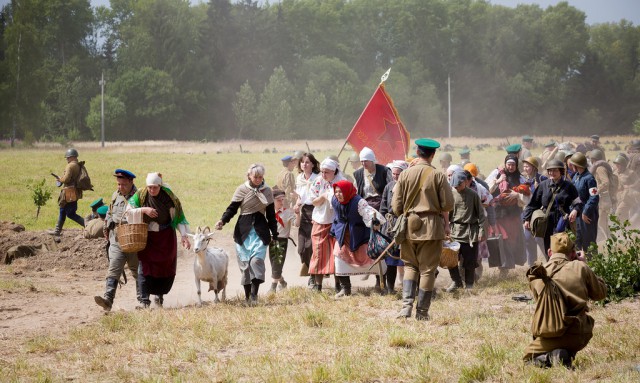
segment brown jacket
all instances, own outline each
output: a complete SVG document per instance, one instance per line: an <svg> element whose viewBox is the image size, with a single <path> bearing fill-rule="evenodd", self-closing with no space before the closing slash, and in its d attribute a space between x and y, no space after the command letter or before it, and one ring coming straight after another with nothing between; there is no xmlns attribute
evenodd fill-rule
<svg viewBox="0 0 640 383"><path fill-rule="evenodd" d="M77 160L69 162L66 166L64 173L59 179L62 184L62 188L75 187L75 186L80 175L80 167ZM61 190L58 201L60 207L64 207L66 204L64 194L64 190ZM77 200L82 199L82 190L76 188L76 194Z"/></svg>
<svg viewBox="0 0 640 383"><path fill-rule="evenodd" d="M452 211L454 204L454 200L451 188L444 173L436 169L426 161L420 160L413 166L401 173L394 189L392 201L392 209L395 215L403 214L406 207L408 211L407 216L408 222L407 239L414 241L441 240L445 239L444 221L441 213ZM416 188L421 188L411 206L405 206L409 202L411 195L415 194ZM423 171L429 172L423 185L419 185Z"/></svg>
<svg viewBox="0 0 640 383"><path fill-rule="evenodd" d="M285 207L289 208L293 206L297 200L297 196L294 192L296 186L294 174L285 167L278 175L276 183L277 187L285 192Z"/></svg>

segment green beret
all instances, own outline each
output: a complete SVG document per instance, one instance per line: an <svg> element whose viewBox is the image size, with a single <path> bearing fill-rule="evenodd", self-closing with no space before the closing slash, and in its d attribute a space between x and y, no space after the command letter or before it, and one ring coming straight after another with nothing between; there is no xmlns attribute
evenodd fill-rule
<svg viewBox="0 0 640 383"><path fill-rule="evenodd" d="M415 142L416 145L420 147L432 149L436 149L440 147L440 143L434 140L426 138L420 138L422 139L417 139Z"/></svg>
<svg viewBox="0 0 640 383"><path fill-rule="evenodd" d="M103 198L99 198L91 203L90 206L92 209L96 209L102 206L104 206Z"/></svg>
<svg viewBox="0 0 640 383"><path fill-rule="evenodd" d="M97 209L97 213L101 216L106 216L106 214L108 210L108 206L104 205L102 205Z"/></svg>
<svg viewBox="0 0 640 383"><path fill-rule="evenodd" d="M504 149L508 152L506 153L517 153L521 150L522 146L521 144L513 144L508 146Z"/></svg>
<svg viewBox="0 0 640 383"><path fill-rule="evenodd" d="M459 151L459 155L466 155L470 154L470 149L463 149Z"/></svg>
<svg viewBox="0 0 640 383"><path fill-rule="evenodd" d="M533 142L534 138L528 135L526 135L522 137L522 141L525 142Z"/></svg>

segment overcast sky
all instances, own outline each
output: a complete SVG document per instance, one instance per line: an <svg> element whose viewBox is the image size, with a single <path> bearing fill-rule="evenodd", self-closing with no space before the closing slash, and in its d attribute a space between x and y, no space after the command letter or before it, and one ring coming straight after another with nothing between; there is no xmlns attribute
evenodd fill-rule
<svg viewBox="0 0 640 383"><path fill-rule="evenodd" d="M568 0L569 4L585 12L587 17L585 21L589 24L608 22L617 22L623 19L630 20L635 26L640 25L640 0ZM537 0L533 1L521 0L489 0L493 4L498 4L513 7L523 3L534 4L539 4L543 9L550 5L554 5L561 1L557 0ZM105 5L109 6L109 0L91 0L92 6ZM0 5L4 5L10 2L8 0L0 0ZM190 0L194 4L207 1L204 0ZM272 4L279 0L270 0Z"/></svg>

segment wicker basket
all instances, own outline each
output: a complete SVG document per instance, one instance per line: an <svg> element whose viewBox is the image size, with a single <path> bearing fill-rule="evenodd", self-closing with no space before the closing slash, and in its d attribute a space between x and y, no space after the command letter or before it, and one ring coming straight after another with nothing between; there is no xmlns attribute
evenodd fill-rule
<svg viewBox="0 0 640 383"><path fill-rule="evenodd" d="M122 224L117 226L116 230L116 234L121 250L126 253L132 253L141 251L146 247L147 237L147 224L143 223L138 224Z"/></svg>
<svg viewBox="0 0 640 383"><path fill-rule="evenodd" d="M460 243L453 241L444 241L439 264L440 267L450 269L458 266L458 255L460 248Z"/></svg>

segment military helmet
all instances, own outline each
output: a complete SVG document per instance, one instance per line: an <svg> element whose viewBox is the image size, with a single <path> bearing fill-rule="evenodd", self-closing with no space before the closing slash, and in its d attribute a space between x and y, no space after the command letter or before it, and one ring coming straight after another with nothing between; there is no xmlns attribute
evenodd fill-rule
<svg viewBox="0 0 640 383"><path fill-rule="evenodd" d="M605 160L605 156L601 149L593 149L593 150L589 152L589 157L593 162L603 160Z"/></svg>
<svg viewBox="0 0 640 383"><path fill-rule="evenodd" d="M629 148L632 149L640 149L640 139L635 139L634 141L633 139L629 145Z"/></svg>
<svg viewBox="0 0 640 383"><path fill-rule="evenodd" d="M629 159L621 154L619 154L614 160L613 162L616 164L619 164L625 167L628 165L629 161Z"/></svg>
<svg viewBox="0 0 640 383"><path fill-rule="evenodd" d="M78 151L77 150L73 148L69 148L66 152L65 154L65 158L74 157L78 157L79 155Z"/></svg>
<svg viewBox="0 0 640 383"><path fill-rule="evenodd" d="M572 164L579 167L583 168L587 168L588 167L587 163L587 159L585 155L579 152L578 152L571 156L571 158L567 161Z"/></svg>
<svg viewBox="0 0 640 383"><path fill-rule="evenodd" d="M442 153L441 153L439 157L439 161L446 161L450 162L452 161L452 157L451 154L444 152Z"/></svg>
<svg viewBox="0 0 640 383"><path fill-rule="evenodd" d="M539 161L537 157L532 156L525 159L524 162L528 163L537 169L539 168Z"/></svg>
<svg viewBox="0 0 640 383"><path fill-rule="evenodd" d="M563 162L559 160L555 159L551 159L546 165L545 170L556 169L564 169L565 167Z"/></svg>
<svg viewBox="0 0 640 383"><path fill-rule="evenodd" d="M566 152L562 150L559 150L556 154L554 158L554 159L559 160L559 161L564 162L565 156L566 156Z"/></svg>
<svg viewBox="0 0 640 383"><path fill-rule="evenodd" d="M356 153L355 153L350 156L349 157L348 161L351 162L360 162L359 155Z"/></svg>

